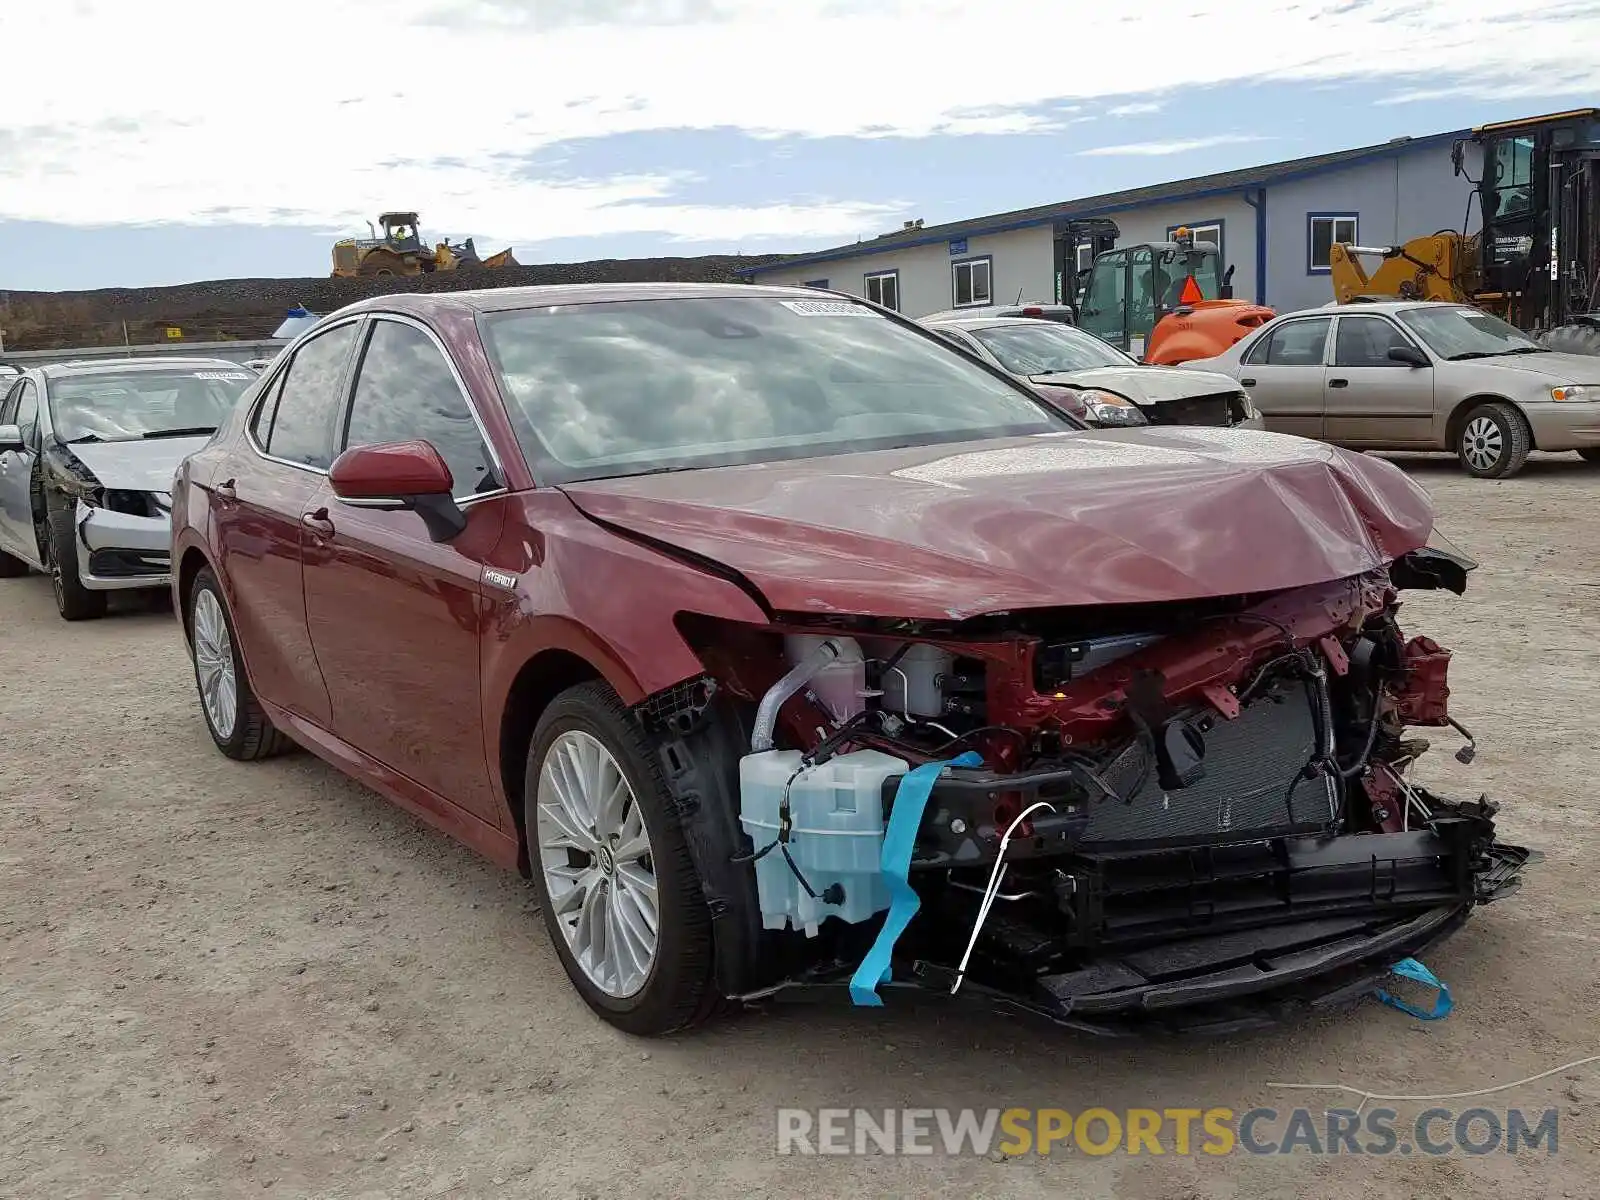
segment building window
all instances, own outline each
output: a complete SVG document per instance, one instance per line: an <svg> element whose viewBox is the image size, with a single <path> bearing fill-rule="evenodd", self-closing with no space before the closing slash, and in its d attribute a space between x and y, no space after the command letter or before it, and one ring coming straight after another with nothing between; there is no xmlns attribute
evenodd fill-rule
<svg viewBox="0 0 1600 1200"><path fill-rule="evenodd" d="M1076 247L1076 270L1080 275L1089 271L1093 265L1094 251L1092 244L1082 243Z"/></svg>
<svg viewBox="0 0 1600 1200"><path fill-rule="evenodd" d="M1181 225L1169 226L1167 230L1167 240L1172 240L1179 228L1187 228L1191 234L1195 243L1209 243L1215 245L1221 262L1227 264L1224 237L1224 220L1218 219Z"/></svg>
<svg viewBox="0 0 1600 1200"><path fill-rule="evenodd" d="M1333 244L1356 244L1358 237L1358 217L1354 214L1308 213L1308 248L1307 269L1308 275L1330 272L1330 251Z"/></svg>
<svg viewBox="0 0 1600 1200"><path fill-rule="evenodd" d="M865 298L872 302L895 311L899 311L898 270L893 270L864 275L865 291Z"/></svg>
<svg viewBox="0 0 1600 1200"><path fill-rule="evenodd" d="M953 307L961 307L992 304L992 266L990 256L962 261L952 264Z"/></svg>
<svg viewBox="0 0 1600 1200"><path fill-rule="evenodd" d="M819 280L806 281L802 286L819 289L827 289L829 286L829 279L821 279Z"/></svg>

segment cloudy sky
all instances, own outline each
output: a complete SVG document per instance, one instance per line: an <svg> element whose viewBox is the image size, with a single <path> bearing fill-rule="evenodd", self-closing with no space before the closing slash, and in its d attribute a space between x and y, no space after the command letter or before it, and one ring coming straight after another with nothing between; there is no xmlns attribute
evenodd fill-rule
<svg viewBox="0 0 1600 1200"><path fill-rule="evenodd" d="M428 237L474 235L481 253L514 245L521 261L822 248L892 229L906 219L947 220L1600 101L1600 0L1267 0L1120 0L1115 4L950 0L278 0L263 6L168 0L152 7L120 0L0 0L0 43L11 48L0 71L0 232L6 289L49 289L169 283L201 278L326 273L329 243L387 208L418 209Z"/></svg>

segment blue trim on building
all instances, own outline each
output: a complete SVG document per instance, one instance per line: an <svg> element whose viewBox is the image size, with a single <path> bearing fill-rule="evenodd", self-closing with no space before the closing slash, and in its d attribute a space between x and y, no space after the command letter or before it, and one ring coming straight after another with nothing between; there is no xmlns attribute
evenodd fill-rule
<svg viewBox="0 0 1600 1200"><path fill-rule="evenodd" d="M995 283L992 255L977 255L951 262L951 308L959 308L986 306L994 303ZM986 263L989 289L989 295L980 299L975 294L972 299L963 304L956 297L956 275L959 268L980 263Z"/></svg>
<svg viewBox="0 0 1600 1200"><path fill-rule="evenodd" d="M1376 148L1370 153L1257 180L1109 204L1022 220L1005 221L996 217L996 223L966 231L953 240L947 229L941 233L936 226L920 238L893 240L891 244L877 245L875 240L813 253L763 266L736 269L735 274L750 279L767 272L792 269L809 264L842 260L964 239L974 239L1027 228L1052 225L1059 221L1101 216L1151 207L1239 194L1346 170L1470 137L1471 128L1421 137ZM1270 165L1260 170L1271 172Z"/></svg>
<svg viewBox="0 0 1600 1200"><path fill-rule="evenodd" d="M1355 223L1356 229L1351 242L1359 243L1359 213L1348 211L1329 211L1327 212L1310 212L1306 213L1305 238L1305 254L1306 272L1307 276L1325 276L1331 273L1331 266L1314 266L1312 258L1313 248L1312 230L1314 222L1318 220L1349 220Z"/></svg>
<svg viewBox="0 0 1600 1200"><path fill-rule="evenodd" d="M1266 294L1268 261L1267 246L1268 227L1267 222L1267 191L1264 186L1256 189L1254 197L1246 192L1243 197L1245 203L1255 210L1255 303L1263 306L1267 305Z"/></svg>

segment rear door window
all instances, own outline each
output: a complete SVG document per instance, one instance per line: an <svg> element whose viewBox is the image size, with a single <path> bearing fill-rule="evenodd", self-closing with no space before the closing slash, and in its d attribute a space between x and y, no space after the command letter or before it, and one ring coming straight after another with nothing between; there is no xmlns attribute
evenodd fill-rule
<svg viewBox="0 0 1600 1200"><path fill-rule="evenodd" d="M1247 360L1251 365L1322 366L1331 318L1287 322L1272 331L1252 348Z"/></svg>
<svg viewBox="0 0 1600 1200"><path fill-rule="evenodd" d="M345 372L360 324L352 321L311 339L296 352L281 385L265 443L266 451L277 459L325 470L332 464L336 434L335 427L344 392Z"/></svg>
<svg viewBox="0 0 1600 1200"><path fill-rule="evenodd" d="M448 361L429 335L415 326L393 320L375 319L353 394L343 448L415 439L429 441L449 466L457 499L498 490L503 484L492 457Z"/></svg>

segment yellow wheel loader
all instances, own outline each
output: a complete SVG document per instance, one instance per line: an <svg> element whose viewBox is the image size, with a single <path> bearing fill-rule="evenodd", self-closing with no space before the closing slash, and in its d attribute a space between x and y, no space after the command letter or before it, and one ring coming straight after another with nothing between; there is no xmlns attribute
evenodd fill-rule
<svg viewBox="0 0 1600 1200"><path fill-rule="evenodd" d="M460 269L511 267L519 266L510 247L487 258L479 258L471 238L459 243L440 242L431 249L423 242L418 225L418 215L413 212L389 212L377 217L383 235L375 233L370 239L343 239L333 244L331 277L405 276Z"/></svg>

